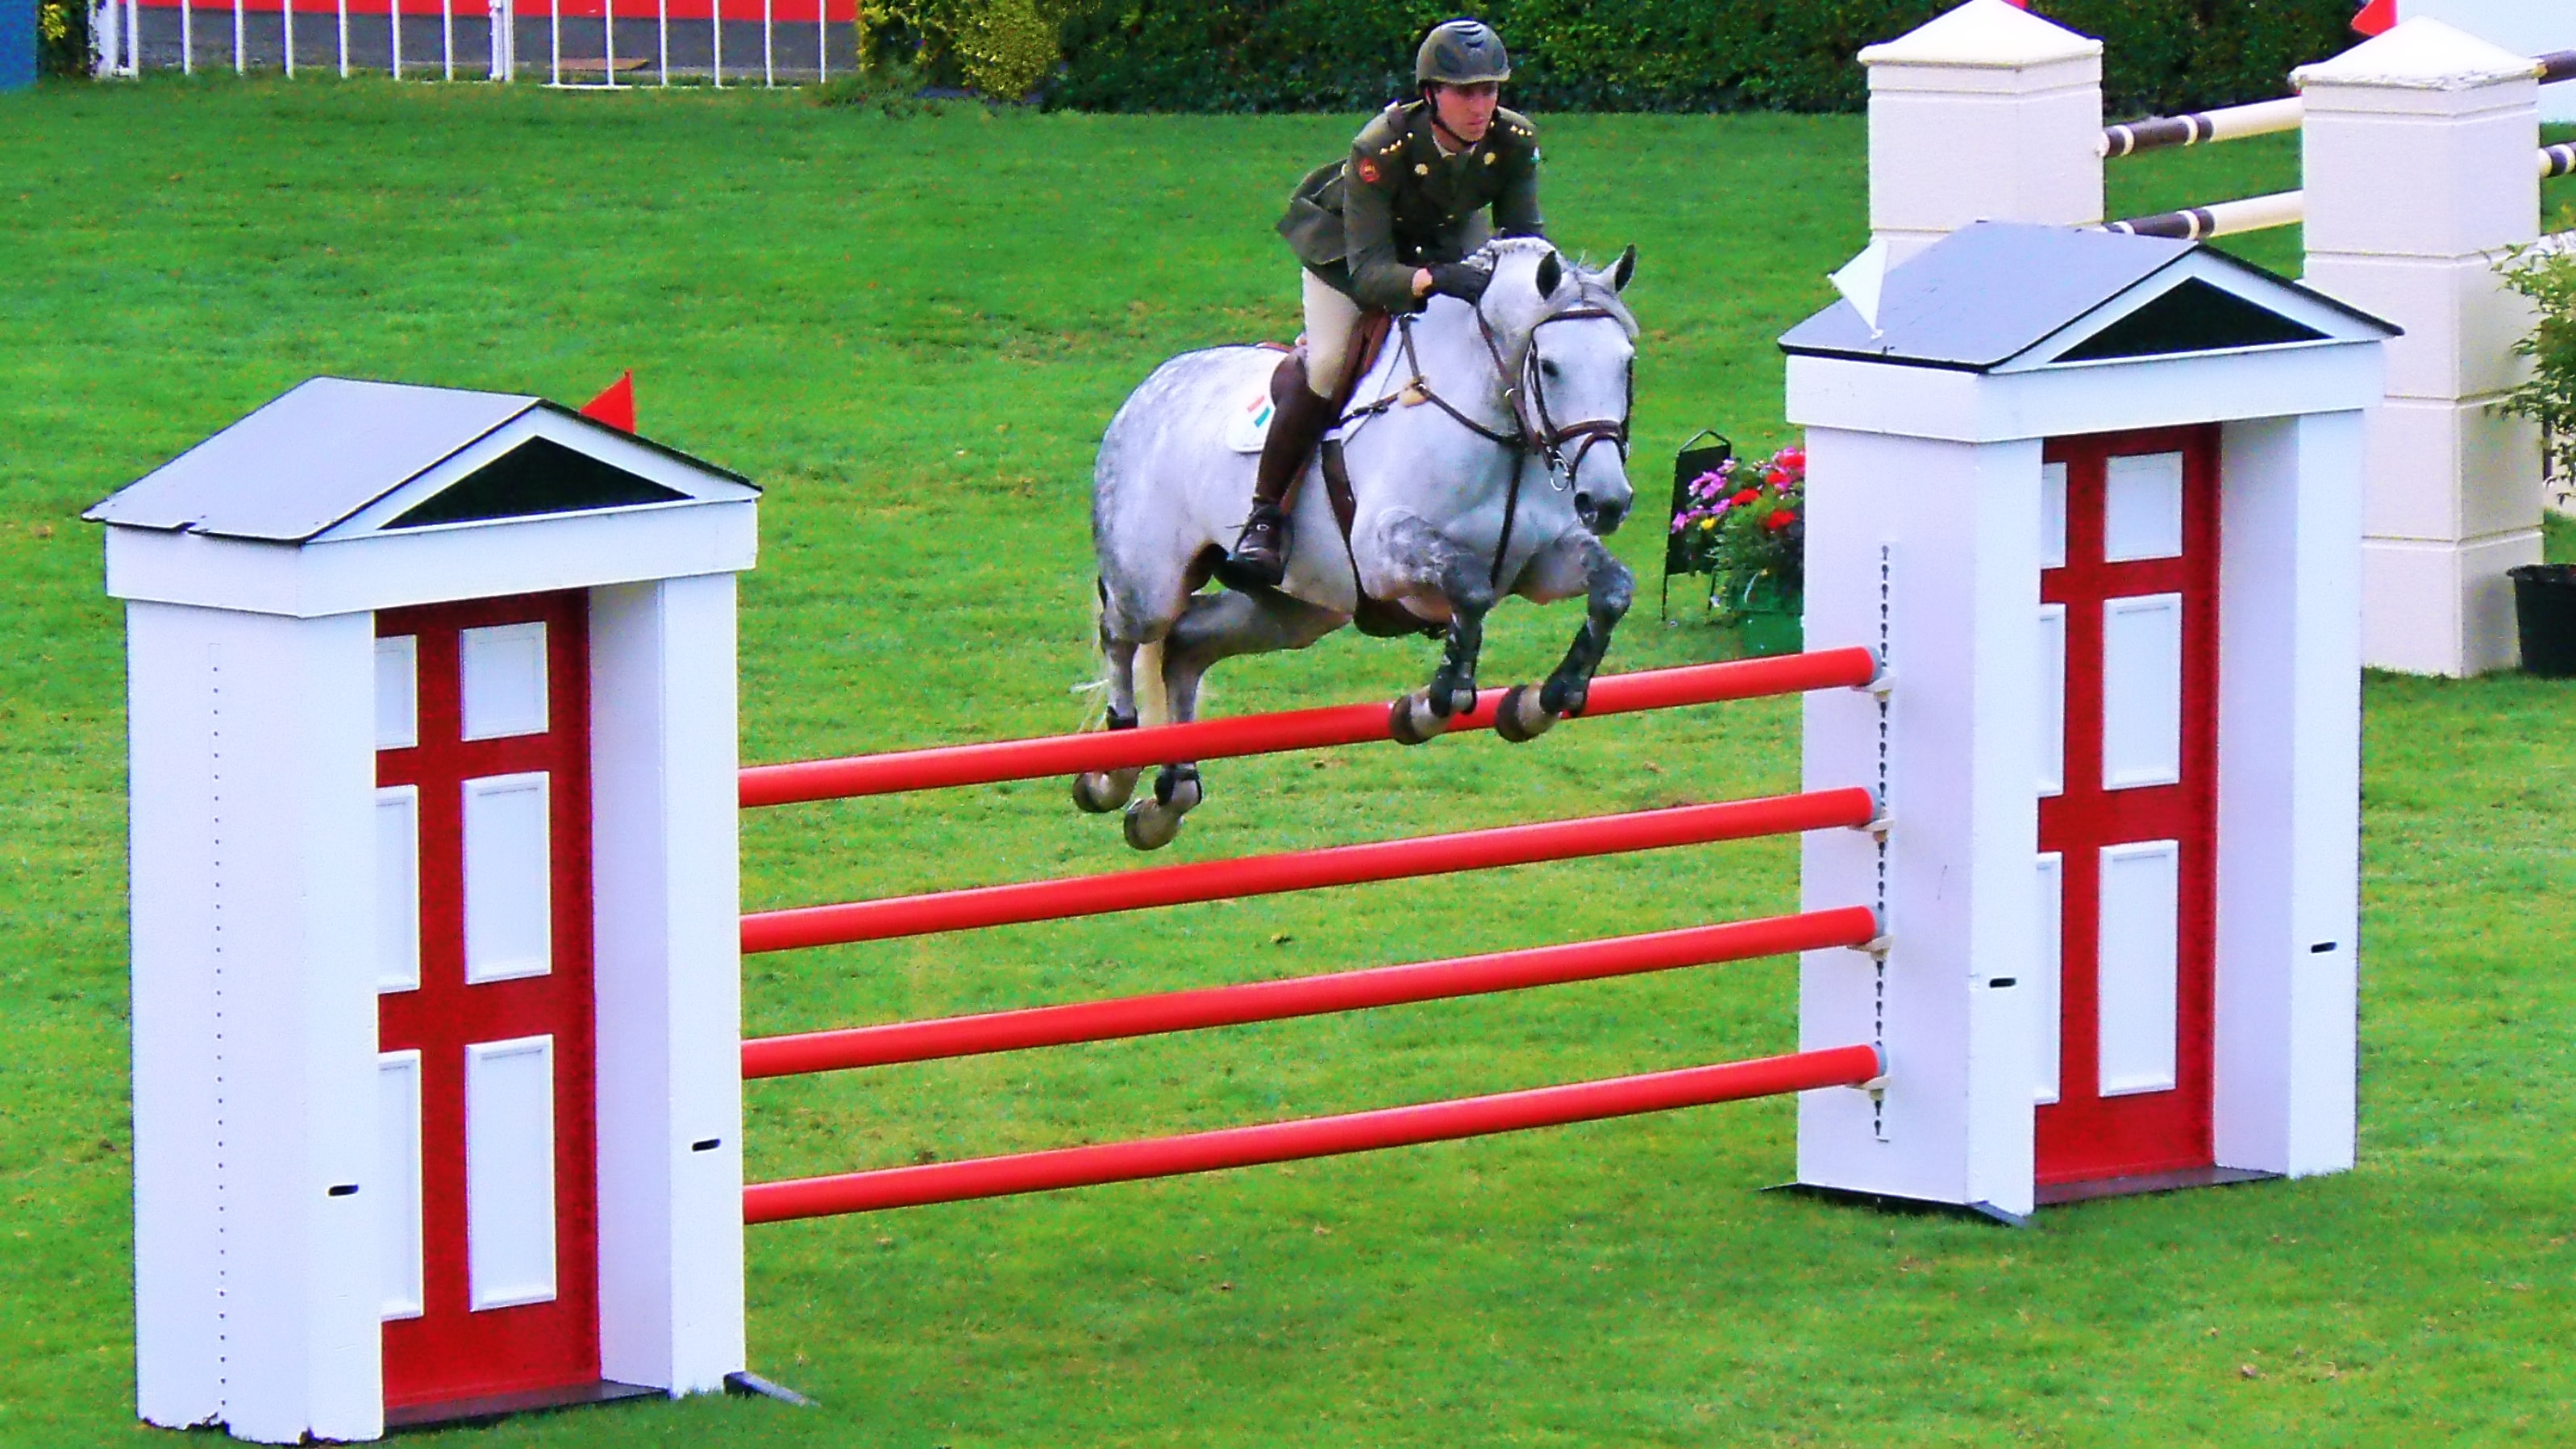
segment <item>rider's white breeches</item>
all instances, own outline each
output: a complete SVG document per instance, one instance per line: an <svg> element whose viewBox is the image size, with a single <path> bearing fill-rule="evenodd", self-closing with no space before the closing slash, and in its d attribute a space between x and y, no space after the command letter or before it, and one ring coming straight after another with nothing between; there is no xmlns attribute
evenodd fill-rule
<svg viewBox="0 0 2576 1449"><path fill-rule="evenodd" d="M1312 271L1301 268L1308 386L1312 392L1329 400L1349 360L1349 352L1361 312L1360 305L1316 276Z"/></svg>

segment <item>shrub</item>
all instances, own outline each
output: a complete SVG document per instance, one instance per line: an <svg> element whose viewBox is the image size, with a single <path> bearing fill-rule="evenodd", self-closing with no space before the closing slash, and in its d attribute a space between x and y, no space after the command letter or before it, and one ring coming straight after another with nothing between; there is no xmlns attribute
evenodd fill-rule
<svg viewBox="0 0 2576 1449"><path fill-rule="evenodd" d="M85 77L90 71L90 41L88 7L82 0L42 0L38 12L38 65L43 74Z"/></svg>
<svg viewBox="0 0 2576 1449"><path fill-rule="evenodd" d="M1467 9L1501 29L1516 58L1509 103L1533 111L1856 110L1866 101L1865 75L1853 58L1861 46L1898 35L1950 8L1950 0L1494 0ZM1440 0L1082 0L1068 7L1060 34L1066 69L1047 94L1050 105L1105 111L1342 111L1369 109L1410 91L1413 48L1427 26L1461 12ZM2283 95L2289 69L2349 47L2355 0L2036 0L2033 9L2105 42L2105 98L2112 116L2198 108Z"/></svg>
<svg viewBox="0 0 2576 1449"><path fill-rule="evenodd" d="M2503 409L2536 420L2542 429L2552 473L2559 478L2576 477L2576 247L2541 245L2522 249L2500 267L2508 285L2537 304L2539 316L2533 331L2515 345L2515 352L2534 359L2534 374L2504 400Z"/></svg>
<svg viewBox="0 0 2576 1449"><path fill-rule="evenodd" d="M1022 100L1061 63L1060 36L1066 17L1093 0L880 0L864 8L866 35L863 54L868 61L916 64L934 85L963 86L995 100Z"/></svg>

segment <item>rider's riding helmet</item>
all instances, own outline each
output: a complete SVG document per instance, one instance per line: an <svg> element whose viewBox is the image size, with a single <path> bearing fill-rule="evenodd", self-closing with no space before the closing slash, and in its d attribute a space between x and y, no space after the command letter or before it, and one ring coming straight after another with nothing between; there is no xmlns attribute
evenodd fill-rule
<svg viewBox="0 0 2576 1449"><path fill-rule="evenodd" d="M1442 84L1457 85L1508 80L1510 72L1509 57L1499 36L1487 25L1471 18L1449 20L1431 29L1417 53L1417 85Z"/></svg>

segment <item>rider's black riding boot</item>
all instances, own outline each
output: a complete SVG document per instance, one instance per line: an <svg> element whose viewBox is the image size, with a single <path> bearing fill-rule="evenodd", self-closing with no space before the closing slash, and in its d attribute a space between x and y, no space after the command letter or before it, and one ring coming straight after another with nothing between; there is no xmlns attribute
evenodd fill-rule
<svg viewBox="0 0 2576 1449"><path fill-rule="evenodd" d="M1260 456L1251 510L1232 552L1216 567L1219 578L1231 587L1276 586L1282 581L1288 523L1286 509L1295 484L1334 411L1330 402L1314 393L1309 386L1302 352L1282 360L1274 374L1271 388L1275 410Z"/></svg>

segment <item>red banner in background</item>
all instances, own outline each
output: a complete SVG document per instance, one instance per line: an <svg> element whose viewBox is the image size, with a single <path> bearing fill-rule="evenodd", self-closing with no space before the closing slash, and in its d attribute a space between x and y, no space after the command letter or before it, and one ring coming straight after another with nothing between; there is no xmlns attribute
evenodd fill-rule
<svg viewBox="0 0 2576 1449"><path fill-rule="evenodd" d="M723 16L729 22L817 23L818 18L834 24L854 23L858 0L775 0L765 9L759 0L722 0ZM620 19L650 19L665 15L671 20L704 21L712 17L717 0L667 0L667 9L652 0L615 0L614 13ZM521 20L542 20L558 14L565 19L598 20L610 13L607 0L517 0L515 10ZM232 0L138 0L146 8L172 10L185 8L199 15L229 15L237 8ZM345 8L339 0L293 0L297 16L335 16ZM393 10L392 0L346 0L345 11L352 15L388 16ZM401 13L408 18L434 18L442 13L440 0L400 0ZM449 0L455 17L480 21L491 13L487 0ZM283 10L284 0L241 0L239 8L249 13L274 15Z"/></svg>

